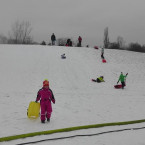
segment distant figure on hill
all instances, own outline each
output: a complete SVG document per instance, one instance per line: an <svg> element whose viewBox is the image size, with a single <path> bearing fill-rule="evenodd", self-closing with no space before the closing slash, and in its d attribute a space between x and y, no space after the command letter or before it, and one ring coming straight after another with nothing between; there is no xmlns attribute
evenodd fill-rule
<svg viewBox="0 0 145 145"><path fill-rule="evenodd" d="M70 40L69 46L72 46L72 41Z"/></svg>
<svg viewBox="0 0 145 145"><path fill-rule="evenodd" d="M125 75L123 75L122 71L121 73L118 80L117 85L119 82L120 81L122 85L122 89L124 89L124 87L126 84L125 85L126 78L128 74L128 73Z"/></svg>
<svg viewBox="0 0 145 145"><path fill-rule="evenodd" d="M54 34L54 32L51 37L52 45L55 45L56 38Z"/></svg>
<svg viewBox="0 0 145 145"><path fill-rule="evenodd" d="M61 57L63 59L67 58L66 57L65 54L62 54Z"/></svg>
<svg viewBox="0 0 145 145"><path fill-rule="evenodd" d="M71 39L67 39L66 46L72 46L72 42Z"/></svg>
<svg viewBox="0 0 145 145"><path fill-rule="evenodd" d="M41 45L46 45L45 41L42 41Z"/></svg>
<svg viewBox="0 0 145 145"><path fill-rule="evenodd" d="M78 47L81 47L82 39L80 35L78 38Z"/></svg>
<svg viewBox="0 0 145 145"><path fill-rule="evenodd" d="M102 46L101 53L101 58L104 59L104 48Z"/></svg>

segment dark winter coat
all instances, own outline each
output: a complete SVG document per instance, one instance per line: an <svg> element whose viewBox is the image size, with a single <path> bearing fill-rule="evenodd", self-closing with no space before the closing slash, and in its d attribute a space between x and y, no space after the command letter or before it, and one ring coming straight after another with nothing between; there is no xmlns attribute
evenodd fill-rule
<svg viewBox="0 0 145 145"><path fill-rule="evenodd" d="M56 40L56 38L54 34L51 36L51 40L54 41Z"/></svg>

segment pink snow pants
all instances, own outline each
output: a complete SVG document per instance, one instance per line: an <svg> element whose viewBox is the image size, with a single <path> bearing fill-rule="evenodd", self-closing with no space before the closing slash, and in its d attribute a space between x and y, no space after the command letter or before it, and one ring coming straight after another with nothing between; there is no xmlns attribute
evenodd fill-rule
<svg viewBox="0 0 145 145"><path fill-rule="evenodd" d="M48 99L47 101L41 101L40 105L41 103L41 121L45 121L45 118L49 118L48 119L51 117L52 109L51 103Z"/></svg>

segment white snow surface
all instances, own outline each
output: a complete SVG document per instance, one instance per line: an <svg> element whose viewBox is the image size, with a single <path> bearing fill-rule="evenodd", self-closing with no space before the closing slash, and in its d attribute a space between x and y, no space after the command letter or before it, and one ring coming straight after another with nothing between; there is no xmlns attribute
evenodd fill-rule
<svg viewBox="0 0 145 145"><path fill-rule="evenodd" d="M0 45L0 115L1 113L0 122L0 137L22 134L41 131L51 130L84 125L128 121L145 119L145 53L141 53L122 50L115 50L105 49L105 57L108 63L102 63L101 58L101 49L97 50L92 48L79 47L40 46L42 45ZM97 145L145 145L145 129L134 130L111 133L96 136L86 137L81 137L52 141L48 141L37 143L39 145L77 145ZM52 115L50 123L41 124L40 118L34 120L27 119L27 109L31 101L35 101L38 90L42 87L43 79L48 79L57 103L52 105L53 109ZM26 142L37 141L37 140L80 134L88 134L128 128L145 127L145 123L136 124L121 126L115 126L75 131L64 133L59 133L50 135L38 136L30 138L22 139L6 142L0 142L0 145L11 145ZM125 90L119 89L114 89L114 85L117 83L120 73L121 72L128 73ZM105 82L101 83L96 83L91 81L92 77L95 79L103 74ZM60 59L63 52L66 56L66 59Z"/></svg>

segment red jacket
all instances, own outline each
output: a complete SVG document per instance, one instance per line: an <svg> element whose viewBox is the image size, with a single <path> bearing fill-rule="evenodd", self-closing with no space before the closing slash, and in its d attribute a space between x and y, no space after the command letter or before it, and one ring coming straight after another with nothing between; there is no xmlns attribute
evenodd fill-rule
<svg viewBox="0 0 145 145"><path fill-rule="evenodd" d="M78 41L82 41L82 38L80 37L79 36Z"/></svg>

